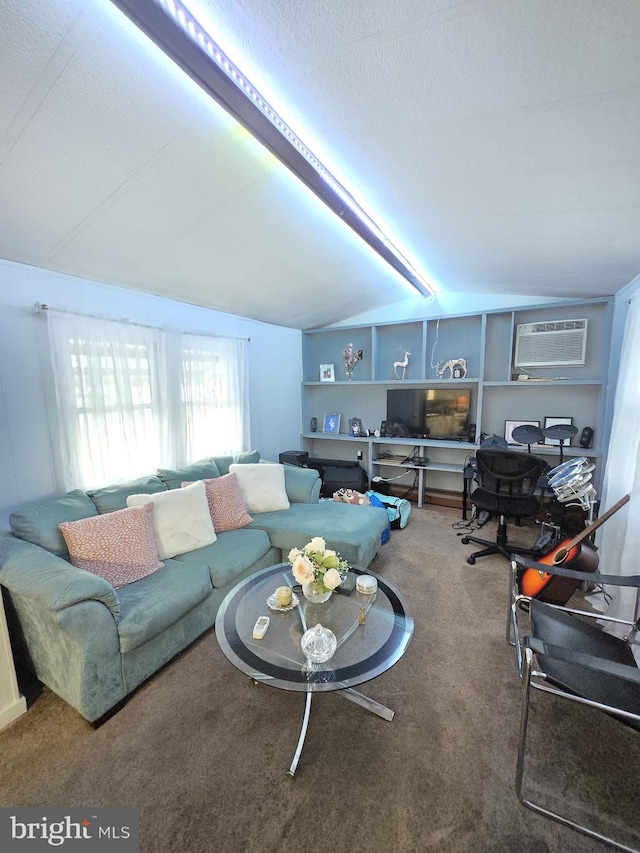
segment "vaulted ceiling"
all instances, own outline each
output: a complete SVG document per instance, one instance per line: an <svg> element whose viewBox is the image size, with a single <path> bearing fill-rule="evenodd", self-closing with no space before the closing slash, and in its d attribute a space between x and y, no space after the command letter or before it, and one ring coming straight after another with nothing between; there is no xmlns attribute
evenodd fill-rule
<svg viewBox="0 0 640 853"><path fill-rule="evenodd" d="M333 170L437 288L448 293L583 297L613 294L640 272L640 3L635 0L196 0L189 4L218 41L296 131ZM294 328L321 326L406 299L411 289L349 229L137 31L110 0L4 0L0 5L0 258L108 282Z"/></svg>

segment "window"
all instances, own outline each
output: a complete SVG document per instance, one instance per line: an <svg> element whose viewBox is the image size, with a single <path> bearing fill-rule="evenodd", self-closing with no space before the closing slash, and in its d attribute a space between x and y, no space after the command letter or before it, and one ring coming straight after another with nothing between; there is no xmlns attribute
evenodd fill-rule
<svg viewBox="0 0 640 853"><path fill-rule="evenodd" d="M183 339L181 354L182 376L182 398L186 425L185 434L187 456L191 461L212 454L211 446L218 448L217 453L229 454L248 447L238 447L238 437L248 433L247 408L244 404L245 370L245 342L240 340L191 336Z"/></svg>
<svg viewBox="0 0 640 853"><path fill-rule="evenodd" d="M151 473L159 466L172 467L207 456L248 450L248 409L246 399L246 341L186 335L126 323L52 312L48 320L59 417L61 453L64 467L63 478L66 488L87 488Z"/></svg>

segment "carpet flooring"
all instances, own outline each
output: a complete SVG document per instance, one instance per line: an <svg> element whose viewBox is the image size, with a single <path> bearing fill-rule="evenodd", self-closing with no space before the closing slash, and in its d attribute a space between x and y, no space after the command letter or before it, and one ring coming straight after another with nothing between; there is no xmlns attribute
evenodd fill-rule
<svg viewBox="0 0 640 853"><path fill-rule="evenodd" d="M140 688L120 711L96 730L46 688L41 689L26 713L0 733L0 806L130 806L139 809L141 853L286 853L293 850L308 853L401 853L494 851L596 853L610 848L521 807L513 791L521 693L513 649L505 642L508 563L501 557L484 558L471 567L464 560L474 546L460 544L458 511L414 507L407 528L394 532L370 567L403 591L415 621L415 634L405 656L388 672L359 689L397 712L389 723L333 693L315 694L307 738L295 779L287 775L302 718L304 695L255 684L226 661L211 630ZM557 797L565 807L636 844L640 736L606 715L536 693L531 720L530 786L536 795ZM536 539L535 529L514 528L526 545ZM494 534L490 523L482 534Z"/></svg>

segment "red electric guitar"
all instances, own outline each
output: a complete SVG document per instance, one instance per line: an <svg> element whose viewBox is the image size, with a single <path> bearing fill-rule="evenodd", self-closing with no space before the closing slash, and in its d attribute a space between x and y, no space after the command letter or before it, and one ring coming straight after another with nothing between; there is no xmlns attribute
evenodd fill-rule
<svg viewBox="0 0 640 853"><path fill-rule="evenodd" d="M593 548L583 547L580 543L629 501L631 495L627 494L593 523L587 527L572 539L563 540L557 547L548 554L535 561L548 566L562 566L580 571L595 572L598 565L598 554ZM519 584L521 594L534 598L539 596L552 579L561 580L557 576L539 569L528 568L524 572ZM580 582L575 580L574 588L578 586Z"/></svg>

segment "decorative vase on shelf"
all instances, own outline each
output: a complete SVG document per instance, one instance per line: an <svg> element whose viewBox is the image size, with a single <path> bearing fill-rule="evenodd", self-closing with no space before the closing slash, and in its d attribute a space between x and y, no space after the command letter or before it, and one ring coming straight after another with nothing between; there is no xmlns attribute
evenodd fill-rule
<svg viewBox="0 0 640 853"><path fill-rule="evenodd" d="M302 591L306 599L313 603L318 604L323 603L329 600L332 594L332 590L326 588L321 582L315 580L302 585Z"/></svg>

